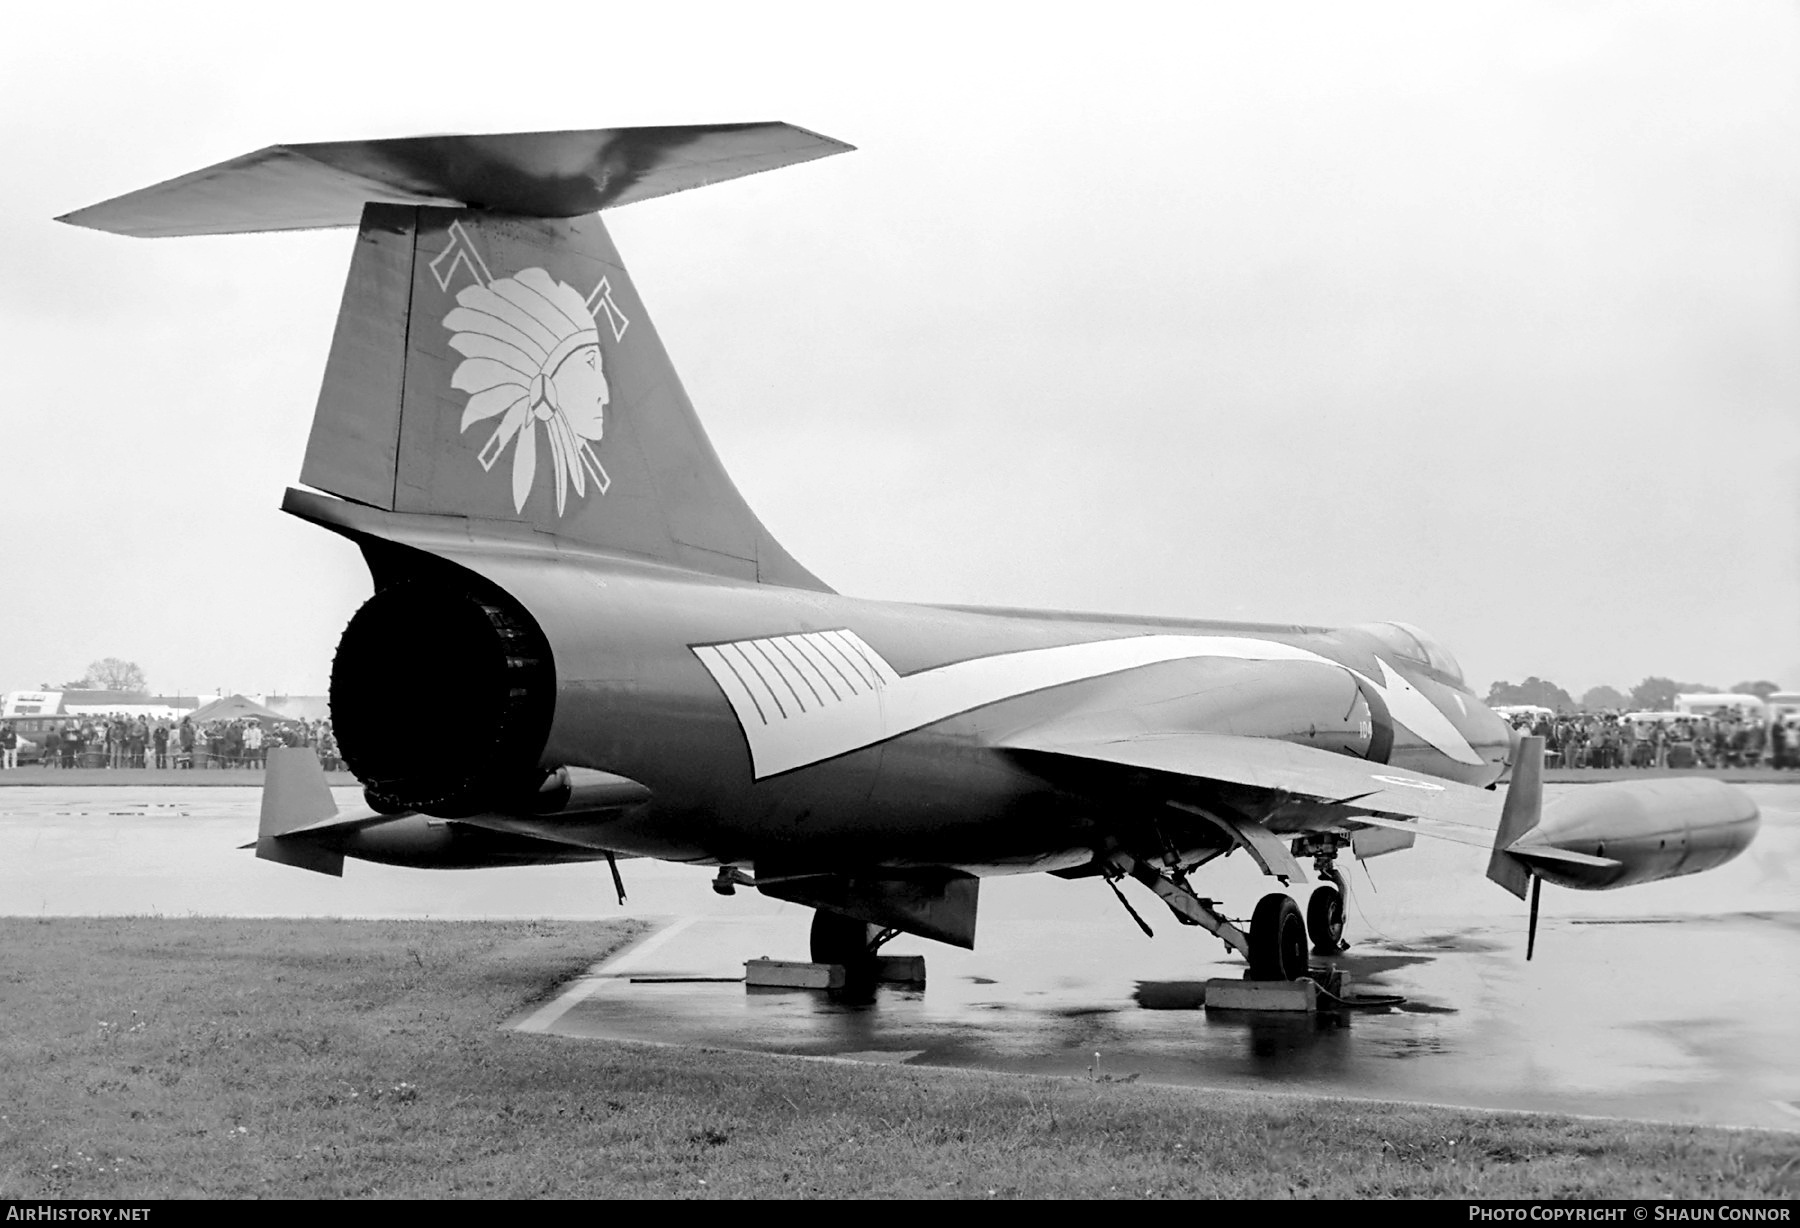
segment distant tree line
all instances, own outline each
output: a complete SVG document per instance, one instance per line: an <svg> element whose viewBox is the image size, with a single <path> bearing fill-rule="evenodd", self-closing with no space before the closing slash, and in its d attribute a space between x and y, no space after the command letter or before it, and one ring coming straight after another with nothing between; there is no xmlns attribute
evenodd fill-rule
<svg viewBox="0 0 1800 1228"><path fill-rule="evenodd" d="M59 688L44 683L39 689L46 691L106 690L131 693L149 693L145 672L137 663L114 657L108 657L90 663L85 674L79 678L62 683Z"/></svg>
<svg viewBox="0 0 1800 1228"><path fill-rule="evenodd" d="M1678 681L1664 676L1647 677L1628 692L1604 685L1588 689L1578 702L1564 689L1547 680L1532 675L1520 683L1497 681L1492 684L1486 698L1488 705L1537 705L1558 711L1595 710L1671 711L1677 695L1683 693L1717 693L1719 688L1706 683ZM1728 689L1733 693L1750 694L1764 699L1781 689L1778 683L1766 680L1740 682Z"/></svg>

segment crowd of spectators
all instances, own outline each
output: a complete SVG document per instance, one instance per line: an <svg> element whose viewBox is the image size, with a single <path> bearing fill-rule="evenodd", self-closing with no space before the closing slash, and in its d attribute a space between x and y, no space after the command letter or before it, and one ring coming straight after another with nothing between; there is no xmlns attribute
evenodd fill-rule
<svg viewBox="0 0 1800 1228"><path fill-rule="evenodd" d="M262 768L268 748L283 746L314 747L327 771L341 767L331 721L264 721L254 717L197 723L189 718L155 720L116 713L112 716L72 717L51 726L42 736L40 763L49 768L170 769L223 769ZM9 722L0 722L0 750L10 740L15 749L0 759L0 768L17 767L18 735Z"/></svg>
<svg viewBox="0 0 1800 1228"><path fill-rule="evenodd" d="M1756 717L1698 715L1634 720L1616 711L1554 716L1517 716L1513 723L1521 732L1545 738L1546 766L1600 769L1626 767L1690 769L1761 767L1800 769L1800 725L1792 717L1771 721Z"/></svg>
<svg viewBox="0 0 1800 1228"><path fill-rule="evenodd" d="M1545 738L1547 766L1574 768L1713 768L1764 767L1800 770L1800 721L1701 715L1638 722L1614 711L1554 716L1518 715L1513 723L1521 732ZM117 714L110 717L71 717L43 733L40 762L51 768L174 769L262 768L267 750L275 746L312 747L328 771L342 766L330 720L264 722L256 718L196 723L189 718L157 721ZM16 769L21 740L9 722L0 722L0 770Z"/></svg>

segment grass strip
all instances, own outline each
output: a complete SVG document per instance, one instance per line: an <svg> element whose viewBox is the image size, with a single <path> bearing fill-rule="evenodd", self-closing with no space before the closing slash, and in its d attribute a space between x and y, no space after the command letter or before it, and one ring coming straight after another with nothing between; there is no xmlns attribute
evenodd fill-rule
<svg viewBox="0 0 1800 1228"><path fill-rule="evenodd" d="M478 922L0 918L0 1198L907 1196L1196 1197L1792 1198L1800 1181L1794 1135L1512 1114L784 1058L713 1050L583 1041L505 1031L501 1023L640 931L636 922Z"/></svg>

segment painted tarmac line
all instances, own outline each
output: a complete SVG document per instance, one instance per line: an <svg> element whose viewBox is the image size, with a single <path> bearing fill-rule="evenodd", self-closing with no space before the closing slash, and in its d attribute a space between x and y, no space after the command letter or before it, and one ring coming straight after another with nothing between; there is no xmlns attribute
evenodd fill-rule
<svg viewBox="0 0 1800 1228"><path fill-rule="evenodd" d="M559 996L515 1025L514 1030L537 1033L547 1032L570 1010L617 980L620 974L635 966L700 920L700 916L689 916L676 921L622 952L610 956L591 967Z"/></svg>

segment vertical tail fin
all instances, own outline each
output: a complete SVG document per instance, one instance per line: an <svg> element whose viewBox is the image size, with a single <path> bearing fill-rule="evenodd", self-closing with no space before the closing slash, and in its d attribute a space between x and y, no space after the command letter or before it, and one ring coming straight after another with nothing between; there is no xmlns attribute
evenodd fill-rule
<svg viewBox="0 0 1800 1228"><path fill-rule="evenodd" d="M526 523L555 537L745 579L819 590L825 587L781 548L745 504L715 455L597 211L842 152L850 146L784 123L755 123L437 137L274 146L64 216L72 224L142 236L226 233L361 224L301 481L320 490L384 510Z"/></svg>
<svg viewBox="0 0 1800 1228"><path fill-rule="evenodd" d="M714 452L600 217L550 219L501 216L470 210L368 205L364 215L301 478L309 486L392 511L523 521L556 536L740 578L807 588L824 588L773 539L741 497Z"/></svg>

